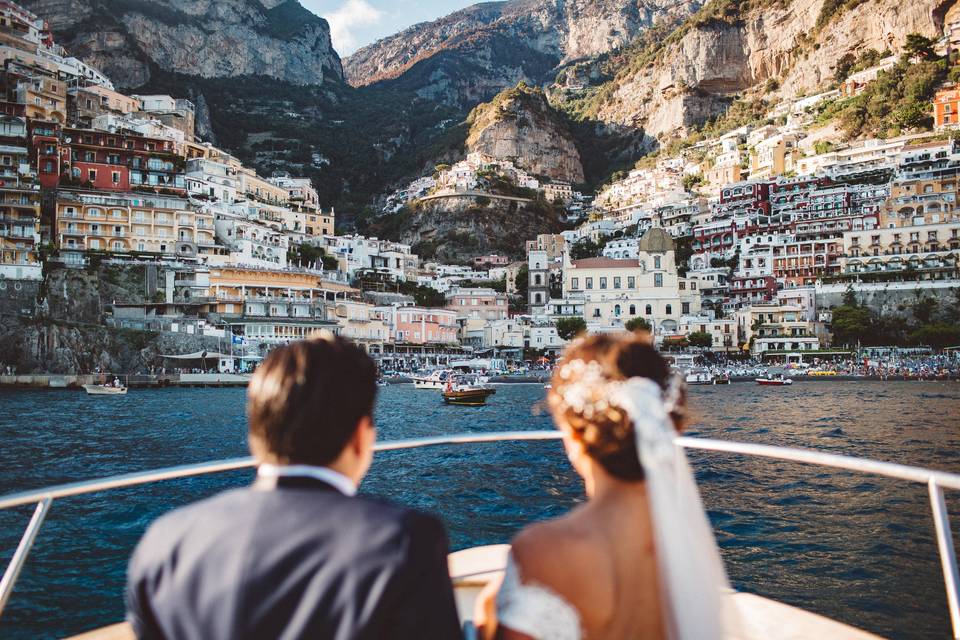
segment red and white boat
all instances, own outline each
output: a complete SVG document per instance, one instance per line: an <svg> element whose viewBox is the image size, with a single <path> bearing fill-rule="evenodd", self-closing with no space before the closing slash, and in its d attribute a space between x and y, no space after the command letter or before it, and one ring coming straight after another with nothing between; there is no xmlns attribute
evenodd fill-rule
<svg viewBox="0 0 960 640"><path fill-rule="evenodd" d="M793 384L793 380L788 378L781 377L774 378L757 378L756 381L759 385L766 386L784 386Z"/></svg>

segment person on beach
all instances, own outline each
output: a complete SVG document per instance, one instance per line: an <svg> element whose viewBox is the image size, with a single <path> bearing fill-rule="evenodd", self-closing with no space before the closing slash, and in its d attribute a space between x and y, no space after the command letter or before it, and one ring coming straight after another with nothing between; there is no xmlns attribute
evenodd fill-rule
<svg viewBox="0 0 960 640"><path fill-rule="evenodd" d="M127 618L138 638L232 640L276 638L377 639L384 638L440 640L462 636L447 566L448 543L442 524L434 517L355 494L372 461L375 434L373 411L377 386L375 365L361 348L333 335L278 347L262 362L248 388L249 447L258 464L256 483L171 512L152 523L130 560L126 594Z"/></svg>

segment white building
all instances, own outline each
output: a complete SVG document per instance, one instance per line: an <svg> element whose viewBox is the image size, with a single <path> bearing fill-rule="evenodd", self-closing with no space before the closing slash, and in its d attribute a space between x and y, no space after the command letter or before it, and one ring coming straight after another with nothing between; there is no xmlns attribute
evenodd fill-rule
<svg viewBox="0 0 960 640"><path fill-rule="evenodd" d="M700 295L695 282L679 277L676 266L673 240L664 230L655 228L647 231L640 241L637 259L592 258L574 261L565 258L563 276L563 299L582 299L584 316L590 331L621 330L627 321L636 317L643 317L649 322L658 338L677 333L681 316L700 313Z"/></svg>

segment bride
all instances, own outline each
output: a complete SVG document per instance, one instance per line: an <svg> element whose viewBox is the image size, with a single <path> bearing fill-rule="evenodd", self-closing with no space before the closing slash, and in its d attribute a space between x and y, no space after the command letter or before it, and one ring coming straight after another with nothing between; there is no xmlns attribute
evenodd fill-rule
<svg viewBox="0 0 960 640"><path fill-rule="evenodd" d="M582 638L708 640L724 637L723 590L729 588L713 535L682 449L672 441L683 426L684 393L680 379L671 375L669 366L643 334L593 335L573 342L553 375L548 401L571 464L584 481L588 500L565 516L525 528L513 542L502 584L490 584L478 600L474 620L482 638L505 640L578 640Z"/></svg>

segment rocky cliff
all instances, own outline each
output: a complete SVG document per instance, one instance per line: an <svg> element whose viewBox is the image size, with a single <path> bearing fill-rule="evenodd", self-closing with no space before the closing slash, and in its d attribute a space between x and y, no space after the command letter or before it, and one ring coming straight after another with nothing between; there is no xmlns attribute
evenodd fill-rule
<svg viewBox="0 0 960 640"><path fill-rule="evenodd" d="M590 115L609 123L643 128L652 136L680 134L725 110L732 95L749 90L761 91L773 99L816 91L832 80L837 61L847 53L856 54L868 49L899 51L910 32L934 37L939 31L938 17L943 9L941 0L869 0L845 9L845 4L820 0L756 0L738 5L730 0L715 0L674 32L660 45L636 54L620 72L601 89Z"/></svg>
<svg viewBox="0 0 960 640"><path fill-rule="evenodd" d="M470 129L466 143L467 152L478 152L499 159L512 161L517 166L535 175L576 183L584 182L584 174L580 157L563 117L550 106L541 90L523 85L501 92L490 102L479 105L471 113L468 119Z"/></svg>
<svg viewBox="0 0 960 640"><path fill-rule="evenodd" d="M438 98L447 103L469 107L522 80L536 84L543 83L558 65L577 59L599 55L625 45L656 21L690 14L700 6L699 0L632 0L625 2L614 0L511 0L507 2L476 5L429 23L422 23L359 50L343 62L348 81L356 86L385 81L393 81L426 97Z"/></svg>
<svg viewBox="0 0 960 640"><path fill-rule="evenodd" d="M206 349L218 349L218 339L191 334L119 329L104 324L105 309L115 301L140 302L150 299L148 287L147 267L135 265L92 265L85 269L68 269L49 264L42 282L12 282L0 289L0 365L14 367L18 373L90 373L97 369L119 373L143 372L150 366L162 366L161 354L184 353Z"/></svg>
<svg viewBox="0 0 960 640"><path fill-rule="evenodd" d="M373 229L380 237L386 237L410 244L420 257L445 261L466 261L477 255L493 252L503 253L514 259L522 259L525 254L525 241L541 233L556 233L564 229L559 208L541 200L510 199L493 197L450 196L421 201L412 208L382 219Z"/></svg>
<svg viewBox="0 0 960 640"><path fill-rule="evenodd" d="M49 21L57 38L71 53L103 71L120 87L133 88L149 83L153 67L167 71L206 78L263 75L297 84L319 84L329 79L343 80L341 61L331 45L329 27L326 21L305 9L295 0L24 0L23 4Z"/></svg>

